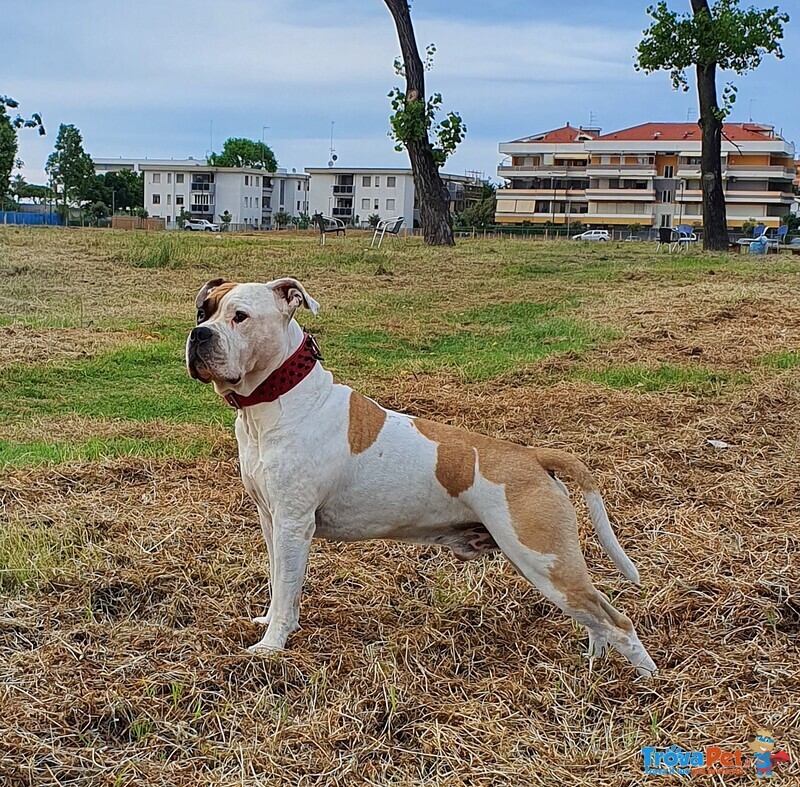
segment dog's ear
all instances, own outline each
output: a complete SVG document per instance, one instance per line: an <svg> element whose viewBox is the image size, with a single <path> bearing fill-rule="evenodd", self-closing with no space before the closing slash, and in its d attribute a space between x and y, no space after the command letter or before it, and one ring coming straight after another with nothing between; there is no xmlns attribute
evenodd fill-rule
<svg viewBox="0 0 800 787"><path fill-rule="evenodd" d="M200 309L208 298L211 292L222 284L226 283L226 280L222 278L218 278L207 281L198 294L195 302L196 308Z"/></svg>
<svg viewBox="0 0 800 787"><path fill-rule="evenodd" d="M293 278L286 277L269 282L269 286L274 290L279 303L288 313L290 317L298 307L302 306L308 309L316 316L319 308L318 302L311 297L300 282Z"/></svg>

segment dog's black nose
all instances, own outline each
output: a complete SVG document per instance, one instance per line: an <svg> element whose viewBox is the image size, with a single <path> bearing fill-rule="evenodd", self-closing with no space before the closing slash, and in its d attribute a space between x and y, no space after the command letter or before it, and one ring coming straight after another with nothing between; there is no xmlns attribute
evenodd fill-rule
<svg viewBox="0 0 800 787"><path fill-rule="evenodd" d="M193 329L190 335L190 342L197 344L202 344L207 342L213 337L213 331L209 328L205 326L201 326Z"/></svg>

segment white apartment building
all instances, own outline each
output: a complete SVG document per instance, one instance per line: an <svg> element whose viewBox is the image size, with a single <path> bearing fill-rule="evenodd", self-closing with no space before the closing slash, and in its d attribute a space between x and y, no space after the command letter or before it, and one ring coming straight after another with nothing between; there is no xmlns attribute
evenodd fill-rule
<svg viewBox="0 0 800 787"><path fill-rule="evenodd" d="M185 209L195 218L203 218L219 223L224 212L230 214L232 224L264 229L272 228L275 213L284 212L295 218L308 213L308 175L294 171L290 173L283 169L270 174L257 167L211 167L203 160L189 159L183 160L111 159L95 159L96 172L118 171L126 168L144 175L144 207L152 218L164 218L167 228L175 226L177 216Z"/></svg>
<svg viewBox="0 0 800 787"><path fill-rule="evenodd" d="M418 226L418 215L412 169L405 168L306 168L305 172L310 176L309 209L310 214L318 213L343 220L347 224L365 225L371 215L377 214L383 219L403 216L407 228ZM448 191L452 211L459 211L480 196L481 183L472 177L440 173Z"/></svg>

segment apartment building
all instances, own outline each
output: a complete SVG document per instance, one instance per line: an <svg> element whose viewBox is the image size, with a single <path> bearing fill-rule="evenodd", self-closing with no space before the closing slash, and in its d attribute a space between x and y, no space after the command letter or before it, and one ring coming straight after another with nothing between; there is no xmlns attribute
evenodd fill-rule
<svg viewBox="0 0 800 787"><path fill-rule="evenodd" d="M360 225L366 224L370 215L377 214L382 218L404 216L406 228L418 227L419 219L412 169L405 168L306 168L305 172L310 176L309 205L310 212L338 218L348 223ZM481 182L474 177L441 173L448 195L452 212L458 212L480 198Z"/></svg>
<svg viewBox="0 0 800 787"><path fill-rule="evenodd" d="M181 210L186 210L195 218L205 218L213 222L219 222L223 213L231 214L231 224L266 229L273 227L275 213L283 212L294 218L308 212L308 175L294 171L288 173L284 168L270 174L257 167L211 167L206 161L189 158L184 160L122 159L95 159L97 173L127 169L142 173L144 177L144 206L152 218L164 218L168 228L173 227Z"/></svg>
<svg viewBox="0 0 800 787"><path fill-rule="evenodd" d="M697 123L648 123L602 135L598 129L575 128L567 124L563 128L499 145L500 152L511 159L498 168L498 175L509 181L509 188L498 190L496 219L497 223L550 223L563 226L579 220L590 227L612 227L639 224L645 227L671 226L702 221L702 199L700 183L701 132ZM722 166L729 228L735 229L751 218L777 228L793 204L794 146L777 134L772 126L753 123L729 123L724 126Z"/></svg>

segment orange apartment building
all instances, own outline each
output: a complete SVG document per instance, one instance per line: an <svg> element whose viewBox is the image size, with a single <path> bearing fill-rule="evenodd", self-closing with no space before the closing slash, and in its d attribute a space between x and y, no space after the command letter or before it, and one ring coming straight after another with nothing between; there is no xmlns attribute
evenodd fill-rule
<svg viewBox="0 0 800 787"><path fill-rule="evenodd" d="M578 221L592 227L612 227L639 224L645 227L678 226L702 221L700 170L701 135L697 123L648 123L602 135L598 129L564 127L499 145L499 151L508 158L498 168L498 175L508 181L508 187L497 191L496 221L501 224L538 223L565 225ZM778 227L793 205L792 181L795 177L794 146L776 134L772 126L750 123L724 125L722 166L729 228L736 229L751 218L771 227Z"/></svg>

